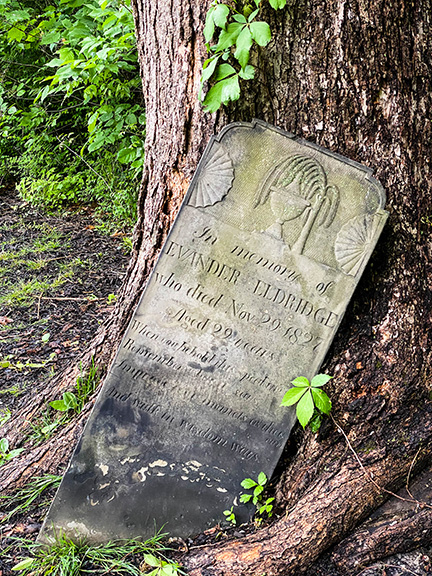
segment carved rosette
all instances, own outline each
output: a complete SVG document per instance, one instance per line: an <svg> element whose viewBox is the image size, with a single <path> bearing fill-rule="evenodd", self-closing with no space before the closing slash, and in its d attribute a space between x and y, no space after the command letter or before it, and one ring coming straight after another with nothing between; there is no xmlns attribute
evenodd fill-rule
<svg viewBox="0 0 432 576"><path fill-rule="evenodd" d="M200 173L196 182L190 198L188 204L194 207L204 207L213 205L223 199L231 189L234 178L234 170L232 161L227 151L221 146L217 146L212 149Z"/></svg>
<svg viewBox="0 0 432 576"><path fill-rule="evenodd" d="M340 267L345 274L353 276L357 274L361 267L370 250L370 243L374 240L381 218L377 213L370 215L364 215L355 217L348 221L340 230L336 238L335 249L335 253L336 259Z"/></svg>

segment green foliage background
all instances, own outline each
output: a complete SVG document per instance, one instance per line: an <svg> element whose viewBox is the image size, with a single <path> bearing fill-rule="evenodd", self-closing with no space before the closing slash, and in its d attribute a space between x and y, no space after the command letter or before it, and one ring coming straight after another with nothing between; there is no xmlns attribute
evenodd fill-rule
<svg viewBox="0 0 432 576"><path fill-rule="evenodd" d="M95 203L103 217L117 225L131 225L136 219L136 195L144 158L143 146L145 122L132 16L129 0L0 0L0 181L15 180L22 198L50 207L57 207L65 203Z"/></svg>

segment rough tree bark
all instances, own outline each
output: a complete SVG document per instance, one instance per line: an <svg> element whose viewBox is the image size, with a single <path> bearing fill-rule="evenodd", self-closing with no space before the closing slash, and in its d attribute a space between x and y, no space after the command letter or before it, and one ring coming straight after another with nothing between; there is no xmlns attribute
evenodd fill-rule
<svg viewBox="0 0 432 576"><path fill-rule="evenodd" d="M330 546L340 541L393 491L406 482L407 473L421 469L431 456L432 410L429 394L431 377L431 318L432 206L431 135L432 83L428 64L432 51L431 2L396 0L292 0L283 11L264 10L273 32L272 43L253 57L259 69L255 82L245 85L242 101L213 116L204 114L196 98L202 62L205 57L202 29L209 0L133 0L147 117L146 161L139 202L139 216L132 259L116 312L98 336L90 352L108 362L136 304L150 270L173 221L200 156L210 136L230 121L260 118L373 168L387 193L390 220L353 299L326 362L325 370L335 376L329 391L334 403L334 420L328 420L317 436L306 432L297 453L279 481L277 492L279 506L285 511L273 524L241 539L191 551L182 559L191 576L299 574ZM32 473L52 469L70 453L70 438L76 438L81 422L69 426L58 439L30 452L20 468L14 461L0 469L0 480L6 488L26 479ZM337 547L333 557L345 574L355 573L362 568L354 562L356 536ZM430 509L417 509L405 519L401 530L416 526L430 532L432 520ZM361 556L368 562L395 550L394 542L386 544ZM27 418L26 414L10 422L10 434ZM339 555L344 546L353 557L353 563ZM59 390L67 386L67 379L58 384Z"/></svg>

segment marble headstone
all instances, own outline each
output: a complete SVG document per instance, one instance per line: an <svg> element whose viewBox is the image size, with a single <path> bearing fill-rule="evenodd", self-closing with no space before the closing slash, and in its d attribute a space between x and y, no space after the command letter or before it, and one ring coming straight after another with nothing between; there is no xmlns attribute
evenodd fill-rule
<svg viewBox="0 0 432 576"><path fill-rule="evenodd" d="M256 478L263 470L270 478L295 421L294 409L279 407L284 394L295 376L313 377L317 373L386 220L384 191L369 169L260 121L230 124L207 147L176 220L129 327L46 520L41 539L46 540L54 532L99 542L114 538L151 537L161 527L171 535L184 537L201 532L223 520L223 511L232 506L240 522L249 519L252 508L239 503L240 483L246 477Z"/></svg>

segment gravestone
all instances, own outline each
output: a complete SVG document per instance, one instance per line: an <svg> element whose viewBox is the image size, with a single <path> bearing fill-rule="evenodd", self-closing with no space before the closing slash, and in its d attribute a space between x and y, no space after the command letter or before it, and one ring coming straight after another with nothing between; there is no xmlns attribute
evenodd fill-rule
<svg viewBox="0 0 432 576"><path fill-rule="evenodd" d="M184 537L201 532L223 520L223 511L233 506L240 522L249 519L252 507L239 503L240 483L246 477L256 478L262 470L270 477L296 419L294 409L279 406L291 380L298 376L312 377L317 373L386 220L384 191L369 169L259 121L230 124L207 147L176 220L121 345L45 523L41 540L45 540L54 532L98 542L114 538L148 537L161 527L171 535Z"/></svg>

